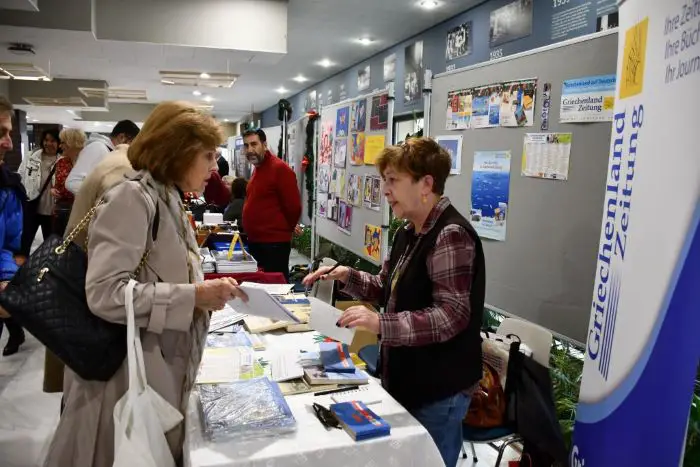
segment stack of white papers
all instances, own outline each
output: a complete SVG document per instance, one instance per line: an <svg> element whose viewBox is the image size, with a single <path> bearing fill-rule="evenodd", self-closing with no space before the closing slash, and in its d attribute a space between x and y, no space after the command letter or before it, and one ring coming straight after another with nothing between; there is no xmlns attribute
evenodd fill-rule
<svg viewBox="0 0 700 467"><path fill-rule="evenodd" d="M208 248L200 248L200 255L202 258L202 267L204 273L214 273L216 270L216 261Z"/></svg>
<svg viewBox="0 0 700 467"><path fill-rule="evenodd" d="M233 325L242 321L247 315L243 313L240 313L234 309L228 304L226 304L223 310L212 313L209 328L209 332L217 332L215 331L223 332L224 328L228 328Z"/></svg>
<svg viewBox="0 0 700 467"><path fill-rule="evenodd" d="M245 286L252 287L264 290L271 295L287 295L292 292L293 284L265 284L249 282L244 282Z"/></svg>
<svg viewBox="0 0 700 467"><path fill-rule="evenodd" d="M309 327L323 335L348 345L351 345L355 334L355 329L339 328L336 324L344 312L320 300L313 297L309 297L311 308L311 312L309 322Z"/></svg>
<svg viewBox="0 0 700 467"><path fill-rule="evenodd" d="M226 383L238 381L242 379L248 379L253 376L254 354L254 350L249 347L234 347L232 348L205 348L196 380L196 384L207 384Z"/></svg>
<svg viewBox="0 0 700 467"><path fill-rule="evenodd" d="M242 251L238 250L233 253L231 259L228 258L228 251L216 251L212 253L216 261L216 272L224 274L230 273L257 272L258 267L257 263L252 256L248 254L244 255Z"/></svg>
<svg viewBox="0 0 700 467"><path fill-rule="evenodd" d="M246 293L249 300L247 303L237 298L228 302L232 307L240 312L277 321L300 323L300 320L289 310L282 305L278 300L263 289L256 287L252 287L248 284L241 284L240 289Z"/></svg>
<svg viewBox="0 0 700 467"><path fill-rule="evenodd" d="M270 363L271 379L276 382L282 382L304 377L304 370L299 361L298 354L287 352L289 353L279 353L271 356Z"/></svg>

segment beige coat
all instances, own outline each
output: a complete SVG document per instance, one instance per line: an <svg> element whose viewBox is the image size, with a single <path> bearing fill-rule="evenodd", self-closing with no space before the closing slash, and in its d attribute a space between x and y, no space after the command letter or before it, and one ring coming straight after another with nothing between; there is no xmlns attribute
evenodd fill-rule
<svg viewBox="0 0 700 467"><path fill-rule="evenodd" d="M73 205L66 231L68 234L106 192L126 179L127 174L133 174L133 170L127 156L128 145L123 144L118 146L96 166L83 182ZM44 392L62 392L63 386L64 364L47 349L44 368ZM82 231L74 241L79 245L84 247L86 232Z"/></svg>
<svg viewBox="0 0 700 467"><path fill-rule="evenodd" d="M152 248L147 264L140 276L134 294L136 324L140 327L148 383L172 405L183 412L184 390L188 392L191 388L183 388L192 344L190 329L194 312L195 288L189 282L186 246L179 236L175 217L171 215L166 204L145 181L127 181L110 190L105 197L106 203L98 209L89 231L86 289L88 303L93 313L109 321L125 324L124 290L130 273L136 269L146 247ZM113 408L125 392L129 383L125 363L108 382L84 381L66 367L64 388L65 408L44 465L50 467L110 467L113 461L114 441ZM184 433L183 423L166 434L176 460L180 460ZM151 223L155 215L155 205L151 199L158 199L160 220L157 241L151 242ZM154 197L149 199L146 190Z"/></svg>

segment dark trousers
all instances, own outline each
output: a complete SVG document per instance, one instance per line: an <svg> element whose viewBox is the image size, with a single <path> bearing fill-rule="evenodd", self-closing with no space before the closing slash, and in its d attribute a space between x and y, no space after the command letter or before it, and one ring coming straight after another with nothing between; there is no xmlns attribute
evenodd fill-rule
<svg viewBox="0 0 700 467"><path fill-rule="evenodd" d="M287 282L289 281L289 260L291 249L291 242L273 243L258 243L248 242L248 250L258 263L258 267L263 269L266 272L279 272L283 273Z"/></svg>
<svg viewBox="0 0 700 467"><path fill-rule="evenodd" d="M9 338L9 342L17 341L21 341L24 335L24 332L21 326L18 324L11 318L8 318L0 320L0 335L2 334L3 328L3 324L7 328L10 335Z"/></svg>
<svg viewBox="0 0 700 467"><path fill-rule="evenodd" d="M37 203L33 202L25 203L23 215L23 227L20 253L25 256L29 256L32 244L36 235L38 229L41 227L42 234L45 240L49 237L53 230L53 216L49 215L41 215L36 213Z"/></svg>

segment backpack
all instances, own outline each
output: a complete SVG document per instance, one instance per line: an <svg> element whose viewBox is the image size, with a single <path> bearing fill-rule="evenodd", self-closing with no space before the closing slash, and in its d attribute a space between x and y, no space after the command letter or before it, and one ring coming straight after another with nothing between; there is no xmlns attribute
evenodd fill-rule
<svg viewBox="0 0 700 467"><path fill-rule="evenodd" d="M501 426L505 424L506 399L504 390L501 385L499 376L495 369L490 365L486 361L482 362L483 374L482 378L479 382L478 388L474 391L464 423L470 427L483 428L491 428Z"/></svg>

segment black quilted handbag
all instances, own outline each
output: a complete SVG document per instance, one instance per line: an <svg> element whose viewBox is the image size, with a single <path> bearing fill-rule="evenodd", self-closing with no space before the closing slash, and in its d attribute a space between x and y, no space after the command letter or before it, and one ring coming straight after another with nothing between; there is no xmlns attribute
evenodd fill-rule
<svg viewBox="0 0 700 467"><path fill-rule="evenodd" d="M80 377L86 380L107 381L117 372L126 355L126 326L105 321L92 313L87 304L85 289L87 266L87 256L84 250L73 241L76 235L88 226L101 200L87 214L65 239L52 235L34 252L20 268L0 296L0 304L17 322L34 336ZM134 275L137 275L146 262L149 251L146 251ZM158 214L157 210L153 233L157 230Z"/></svg>

